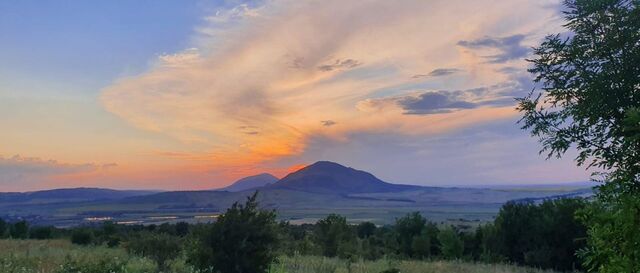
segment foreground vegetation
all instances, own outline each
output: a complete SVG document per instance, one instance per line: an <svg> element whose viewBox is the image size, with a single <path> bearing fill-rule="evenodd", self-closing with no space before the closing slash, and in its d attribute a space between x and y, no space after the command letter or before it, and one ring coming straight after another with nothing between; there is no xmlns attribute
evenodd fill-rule
<svg viewBox="0 0 640 273"><path fill-rule="evenodd" d="M31 227L24 221L5 223L0 219L0 237L11 238L0 243L2 272L31 272L19 270L35 270L39 272L71 273L186 272L219 273L302 272L382 272L388 269L385 273L404 272L489 272L517 272L515 267L494 264L510 264L565 271L580 269L580 263L574 253L584 246L585 227L575 219L574 214L588 204L584 200L576 199L549 200L540 204L528 203L506 203L493 223L487 223L474 230L466 230L456 226L430 222L417 212L397 219L395 225L377 226L369 222L349 224L344 216L332 214L314 224L294 225L284 222L277 223L275 211L259 209L256 193L243 204L236 203L213 223L193 225L185 223L154 225L119 225L109 222L99 225L63 229L51 227Z"/></svg>
<svg viewBox="0 0 640 273"><path fill-rule="evenodd" d="M140 256L129 254L124 248L111 248L104 246L82 246L74 245L66 240L0 240L0 272L7 273L148 273L157 272L157 266L152 260ZM427 273L431 272L454 273L550 273L554 272L500 264L481 264L458 261L406 261L387 259L382 259L374 261L352 261L345 259L295 255L297 256L281 256L269 266L269 272L276 273L338 273L342 272L363 273L392 272L396 269L404 273ZM180 256L168 264L166 272L177 273L195 273L200 272L185 262L185 256Z"/></svg>

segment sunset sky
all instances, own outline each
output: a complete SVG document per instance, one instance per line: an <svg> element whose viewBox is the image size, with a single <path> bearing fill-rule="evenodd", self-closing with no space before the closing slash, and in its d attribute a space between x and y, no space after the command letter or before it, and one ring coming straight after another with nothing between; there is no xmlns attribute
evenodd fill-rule
<svg viewBox="0 0 640 273"><path fill-rule="evenodd" d="M181 1L49 1L9 0L0 3L0 191L18 191L78 186L129 189L209 189L226 185L240 177L265 172L280 176L319 160L328 160L371 172L387 182L439 186L504 184L535 184L586 181L590 172L575 166L572 153L560 160L545 160L535 139L518 128L514 97L524 96L535 87L524 60L547 34L563 32L559 1L427 1L330 1Z"/></svg>

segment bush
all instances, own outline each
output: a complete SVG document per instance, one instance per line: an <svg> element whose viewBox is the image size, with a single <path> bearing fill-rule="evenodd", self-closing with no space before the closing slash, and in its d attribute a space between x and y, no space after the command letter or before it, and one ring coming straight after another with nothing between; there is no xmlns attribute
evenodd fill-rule
<svg viewBox="0 0 640 273"><path fill-rule="evenodd" d="M71 237L71 241L73 244L82 245L88 245L92 243L94 238L93 232L91 230L84 228L80 228L73 230Z"/></svg>
<svg viewBox="0 0 640 273"><path fill-rule="evenodd" d="M22 220L17 222L12 225L11 224L10 232L11 238L18 239L25 239L28 237L28 233L29 229L28 224L26 221Z"/></svg>
<svg viewBox="0 0 640 273"><path fill-rule="evenodd" d="M236 202L208 228L198 235L198 239L189 254L189 262L201 270L210 272L213 268L221 273L266 273L270 264L274 261L277 250L278 234L275 212L258 209L257 192L248 198L245 204L241 205Z"/></svg>
<svg viewBox="0 0 640 273"><path fill-rule="evenodd" d="M131 253L145 257L146 257L152 260L157 264L158 272L164 272L167 268L167 264L181 253L181 241L177 237L164 233L158 233L142 232L141 234L127 243L127 250Z"/></svg>
<svg viewBox="0 0 640 273"><path fill-rule="evenodd" d="M115 236L112 236L107 238L106 243L107 247L113 248L118 246L120 243L120 238Z"/></svg>
<svg viewBox="0 0 640 273"><path fill-rule="evenodd" d="M464 249L464 244L457 232L457 231L450 227L444 229L440 231L438 235L438 239L441 245L441 252L442 256L446 259L457 259L462 258Z"/></svg>
<svg viewBox="0 0 640 273"><path fill-rule="evenodd" d="M33 239L37 239L41 240L54 238L53 237L53 232L54 228L51 226L43 226L39 227L35 227L31 228L29 237Z"/></svg>
<svg viewBox="0 0 640 273"><path fill-rule="evenodd" d="M336 214L332 214L317 222L314 232L314 238L316 242L321 248L323 256L332 257L339 256L344 258L349 257L355 252L355 245L354 247L355 236L349 225L348 225L345 217Z"/></svg>

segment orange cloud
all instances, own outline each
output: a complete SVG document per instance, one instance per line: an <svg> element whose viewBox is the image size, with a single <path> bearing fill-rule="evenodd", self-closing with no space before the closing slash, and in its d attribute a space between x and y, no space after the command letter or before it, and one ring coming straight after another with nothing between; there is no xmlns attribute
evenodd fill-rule
<svg viewBox="0 0 640 273"><path fill-rule="evenodd" d="M502 84L518 82L498 69L507 66L525 68L523 60L509 60L505 63L487 63L485 59L455 45L461 40L469 40L488 35L501 36L547 32L549 27L538 23L540 18L552 16L554 11L545 8L544 4L525 1L508 1L495 6L488 14L476 12L487 5L487 1L411 1L400 3L385 1L350 2L340 1L307 2L272 1L266 6L255 9L242 6L208 18L209 25L199 28L194 47L179 53L161 56L154 67L141 75L120 79L102 91L101 101L106 109L137 127L176 139L181 143L163 149L158 154L165 158L185 162L181 170L189 169L188 173L202 171L216 174L205 177L228 178L263 169L265 163L303 154L311 137L324 136L345 142L352 134L366 132L391 132L404 135L439 134L479 124L512 117L517 113L507 104L496 105L487 103L510 97L509 88L493 88ZM479 87L489 89L480 95L470 92L459 94L436 110L420 101L425 91L438 91L444 94ZM412 77L421 74L427 74L442 68L455 69L456 73L443 74L438 77ZM409 111L402 98L411 97L419 111ZM331 126L325 126L328 120L332 121Z"/></svg>

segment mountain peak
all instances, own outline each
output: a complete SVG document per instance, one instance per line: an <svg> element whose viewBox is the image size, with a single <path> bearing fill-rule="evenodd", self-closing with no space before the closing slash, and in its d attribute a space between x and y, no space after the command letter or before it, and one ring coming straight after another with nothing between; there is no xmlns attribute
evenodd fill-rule
<svg viewBox="0 0 640 273"><path fill-rule="evenodd" d="M347 167L338 163L330 161L318 161L306 167L313 166L328 166L343 167L347 168Z"/></svg>
<svg viewBox="0 0 640 273"><path fill-rule="evenodd" d="M286 176L271 186L270 188L288 189L309 192L333 194L344 194L361 193L384 192L405 190L413 186L398 185L385 182L367 172L350 168L334 162L328 161L318 161Z"/></svg>

